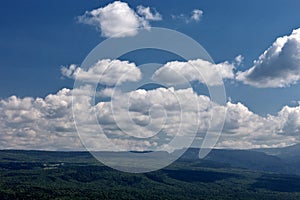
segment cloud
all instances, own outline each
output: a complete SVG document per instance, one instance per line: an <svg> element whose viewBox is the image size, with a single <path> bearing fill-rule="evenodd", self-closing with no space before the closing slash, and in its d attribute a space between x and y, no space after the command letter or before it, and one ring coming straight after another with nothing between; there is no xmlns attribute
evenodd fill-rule
<svg viewBox="0 0 300 200"><path fill-rule="evenodd" d="M136 67L135 63L130 63L127 61L104 59L105 60L100 60L88 69L86 70L73 64L68 67L61 67L61 71L64 76L74 79L85 82L94 83L99 83L105 85L114 85L121 84L127 81L138 81L141 77L141 73L140 69Z"/></svg>
<svg viewBox="0 0 300 200"><path fill-rule="evenodd" d="M161 19L161 15L157 12L153 13L151 12L149 7L138 6L138 13L135 12L127 3L119 1L114 2L107 5L107 6L92 10L93 11L86 11L84 15L78 17L79 22L97 27L100 30L103 37L122 37L133 36L137 34L139 29L149 29L150 27L149 20L156 21ZM141 16L137 15L140 14Z"/></svg>
<svg viewBox="0 0 300 200"><path fill-rule="evenodd" d="M268 88L287 87L293 84L296 84L300 79L300 29L295 29L291 35L277 38L276 40L263 54L259 56L258 60L254 61L254 65L246 71L237 73L237 80L241 81L247 84L260 88Z"/></svg>
<svg viewBox="0 0 300 200"><path fill-rule="evenodd" d="M33 98L29 97L21 98L14 96L8 98L0 101L0 126L1 132L0 136L1 144L1 148L22 149L41 149L54 150L61 149L59 150L76 149L83 149L76 134L72 116L71 108L72 102L71 90L67 89L62 89L56 94L50 94L43 99L41 98Z"/></svg>
<svg viewBox="0 0 300 200"><path fill-rule="evenodd" d="M62 68L63 75L72 78L76 78L85 83L74 89L62 89L54 94L50 94L43 98L34 98L30 97L20 98L13 96L0 100L0 140L1 148L22 149L69 150L83 150L77 131L78 129L81 138L89 150L107 150L111 151L128 150L161 150L187 147L183 141L190 141L196 136L197 141L202 141L209 127L212 134L218 134L214 131L218 125L222 125L224 112L227 111L224 127L217 147L224 148L238 148L281 147L291 145L300 142L300 104L293 107L285 106L275 115L260 116L254 113L241 103L235 103L229 102L225 105L219 105L211 101L209 97L197 94L192 88L175 89L171 86L166 88L158 88L150 90L139 89L130 91L122 91L122 87L111 87L129 81L135 81L141 78L141 73L135 65L126 61L106 60L99 61L88 70L84 70L74 65ZM205 80L209 80L211 85L216 85L220 83L214 80L216 73L220 73L222 78L233 78L233 65L226 62L218 64L213 64L199 59L186 62L169 62L155 72L153 78L172 84L185 79L189 81L197 80L203 82L203 78L199 75L199 71L205 74ZM101 74L100 83L108 86L94 91L93 87ZM94 95L106 98L106 100L100 99L94 102ZM176 137L181 138L174 143L169 143Z"/></svg>
<svg viewBox="0 0 300 200"><path fill-rule="evenodd" d="M159 21L162 20L162 17L160 13L159 13L155 10L152 12L151 13L150 7L145 7L140 5L140 6L137 7L137 13L141 16L142 16L147 20Z"/></svg>
<svg viewBox="0 0 300 200"><path fill-rule="evenodd" d="M293 107L285 106L284 106L278 114L281 119L281 128L279 132L281 134L289 136L299 136L300 134L300 106Z"/></svg>
<svg viewBox="0 0 300 200"><path fill-rule="evenodd" d="M197 104L197 98L203 99L202 110L205 110L209 104L209 98L203 97L199 97L193 93L192 89L179 90L160 88L151 91L139 90L117 94L112 102L100 102L93 104L92 98L93 94L92 87L85 85L80 88L72 89L62 89L58 93L49 95L44 98L19 98L14 96L0 101L0 125L1 131L0 136L1 148L25 149L68 150L81 150L83 149L76 131L75 126L74 119L76 119L77 128L81 133L81 138L88 138L85 142L88 147L99 150L131 150L154 149L163 141L170 139L177 133L183 136L193 134L193 129L197 130L198 113L193 106ZM141 140L132 138L132 136L139 138L151 136L161 131L165 135L162 139L156 136L152 139ZM104 133L113 142L120 145L109 145L104 138ZM102 127L102 137L99 133L99 123ZM98 120L93 122L92 116L96 115ZM78 114L73 120L73 113ZM182 105L177 101L182 99Z"/></svg>
<svg viewBox="0 0 300 200"><path fill-rule="evenodd" d="M243 61L244 61L244 57L241 55L239 55L235 57L235 62L236 66L238 66L242 65Z"/></svg>
<svg viewBox="0 0 300 200"><path fill-rule="evenodd" d="M0 134L1 148L26 149L67 150L84 150L77 134L72 113L77 113L75 118L77 126L81 134L81 138L85 138L85 144L97 150L158 150L164 148L175 135L184 138L192 137L197 129L197 139L202 140L206 131L210 125L212 113L216 113L216 124L222 120L219 114L227 109L227 114L223 131L217 147L224 148L239 148L280 147L294 144L300 142L300 106L291 107L285 106L275 115L270 115L263 117L255 114L244 105L240 103L228 103L223 106L212 103L207 96L195 94L191 88L174 90L174 88L159 88L147 91L141 89L123 93L119 91L110 101L93 103L92 98L93 92L91 87L87 85L74 89L62 89L55 94L51 94L43 98L33 98L29 97L21 98L13 96L0 101ZM185 147L183 144L177 143L177 148ZM98 121L93 121L92 116L96 116ZM104 138L108 137L113 146ZM102 126L100 131L98 123ZM106 95L112 94L108 91ZM72 108L72 98L73 100L73 111Z"/></svg>
<svg viewBox="0 0 300 200"><path fill-rule="evenodd" d="M111 137L128 139L132 136L139 138L145 138L152 144L158 144L166 143L176 135L191 137L197 132L198 112L195 106L198 104L198 98L203 99L202 109L205 110L210 103L208 98L199 97L190 89L175 90L172 88L156 88L158 89L148 91L140 89L126 93L124 93L114 96L112 102L101 102L97 104L97 108L98 118L104 132ZM139 143L143 143L143 140L135 142ZM133 146L129 147L126 148L133 148ZM114 116L113 113L117 113ZM154 148L158 148L156 145Z"/></svg>
<svg viewBox="0 0 300 200"><path fill-rule="evenodd" d="M187 62L172 61L167 63L155 72L152 78L157 81L161 82L165 84L172 85L180 84L192 81L198 81L205 84L210 85L208 86L221 85L222 83L222 79L233 79L234 77L233 68L234 70L234 65L227 62L216 64L211 63L207 61L200 59L195 60L191 60Z"/></svg>
<svg viewBox="0 0 300 200"><path fill-rule="evenodd" d="M173 15L170 16L174 19L181 20L188 24L189 23L193 21L196 22L200 22L203 16L203 11L199 9L194 9L189 15L185 14Z"/></svg>
<svg viewBox="0 0 300 200"><path fill-rule="evenodd" d="M289 107L285 107L279 112L275 115L269 115L265 117L260 116L250 111L247 107L240 103L235 104L231 103L227 103L227 110L225 126L219 142L217 145L218 147L227 148L240 148L238 149L257 148L282 147L292 145L292 144L299 143L300 135L298 131L298 128L300 124L299 121L293 121L288 118L295 118L293 110L299 110L300 108L299 106L293 108ZM286 127L297 127L287 131ZM298 119L300 116L298 112L297 117Z"/></svg>
<svg viewBox="0 0 300 200"><path fill-rule="evenodd" d="M190 18L190 19L195 21L198 22L200 21L203 15L203 11L199 9L194 9L192 12L192 14Z"/></svg>

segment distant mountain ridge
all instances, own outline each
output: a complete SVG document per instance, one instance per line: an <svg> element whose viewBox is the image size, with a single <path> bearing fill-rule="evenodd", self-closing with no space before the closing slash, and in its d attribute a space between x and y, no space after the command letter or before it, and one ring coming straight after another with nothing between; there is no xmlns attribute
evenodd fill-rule
<svg viewBox="0 0 300 200"><path fill-rule="evenodd" d="M280 148L268 148L252 149L254 151L263 152L269 155L272 155L277 156L283 159L296 158L300 159L300 144L296 144L291 146Z"/></svg>
<svg viewBox="0 0 300 200"><path fill-rule="evenodd" d="M272 172L288 174L300 174L300 143L292 146L281 148L276 148L268 149L264 148L260 149L238 150L232 149L212 149L210 153L202 160L202 162L209 161L216 163L223 164L233 167L254 170ZM199 160L199 148L189 148L185 152L180 159L188 161Z"/></svg>
<svg viewBox="0 0 300 200"><path fill-rule="evenodd" d="M282 148L275 148L265 149L267 148L245 150L225 149L212 149L210 153L203 159L199 159L199 148L180 149L170 154L166 152L154 152L150 155L148 151L142 152L131 152L137 154L137 156L145 156L151 159L155 159L156 156L161 156L161 158L165 158L175 156L185 151L179 159L181 161L193 162L197 165L221 168L239 168L259 171L272 172L284 174L295 174L300 175L300 144ZM83 160L90 160L93 156L88 152L83 152L45 151L33 150L29 151L25 150L1 150L0 159L11 159L22 160L23 158L30 159L33 161L37 161L48 156L59 155L56 157L67 159L71 158L75 155ZM112 156L121 157L125 155L124 152L101 152L101 155L110 157Z"/></svg>

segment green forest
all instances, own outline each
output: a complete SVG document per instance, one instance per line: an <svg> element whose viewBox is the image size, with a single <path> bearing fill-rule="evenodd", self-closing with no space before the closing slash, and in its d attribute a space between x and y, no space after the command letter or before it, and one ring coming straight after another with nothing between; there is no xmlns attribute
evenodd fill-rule
<svg viewBox="0 0 300 200"><path fill-rule="evenodd" d="M6 150L0 152L0 200L13 199L229 199L300 199L300 178L296 175L286 175L275 173L270 173L239 168L235 168L216 162L204 160L191 160L180 159L171 165L158 171L141 174L135 174L120 172L103 165L95 159L87 152L56 152L34 151L13 151Z"/></svg>

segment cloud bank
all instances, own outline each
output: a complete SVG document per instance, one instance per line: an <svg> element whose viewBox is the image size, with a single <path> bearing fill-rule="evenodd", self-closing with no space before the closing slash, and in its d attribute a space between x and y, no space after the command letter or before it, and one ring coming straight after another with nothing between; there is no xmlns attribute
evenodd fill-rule
<svg viewBox="0 0 300 200"><path fill-rule="evenodd" d="M217 147L226 148L247 148L270 147L280 147L298 143L300 139L300 105L293 107L285 106L277 114L264 117L257 115L241 103L233 103L229 102L225 105L219 105L211 101L209 97L195 93L192 88L175 89L171 87L149 90L139 89L131 91L123 91L119 88L114 86L120 83L139 80L141 75L134 63L116 60L100 60L87 71L74 65L62 68L62 73L66 76L79 79L85 83L78 88L70 89L63 88L55 94L50 94L44 98L33 98L29 97L21 98L14 96L0 100L0 136L1 148L20 149L73 150L80 150L84 149L79 139L74 122L73 113L78 113L75 115L77 128L81 133L80 137L88 138L84 143L94 150L149 150L172 149L168 144L176 135L183 139L196 137L197 141L202 141L208 129L211 125L211 115L218 116L214 120L215 124L222 123L221 113L227 110L227 114L223 131ZM155 74L156 78L166 78L168 74L173 77L174 70L179 70L182 65L187 69L181 72L188 80L195 80L193 68L188 67L189 62L199 67L206 69L207 63L197 60L186 62L170 62L165 65ZM108 84L106 88L102 88L96 93L106 97L110 97L110 100L101 99L95 102L93 98L94 92L91 86L102 74L106 74L102 83ZM210 65L219 72L222 67L223 78L232 77L232 65L227 63ZM187 147L178 141L176 148ZM107 143L108 138L114 145ZM116 74L121 80L117 81ZM92 120L95 115L97 120ZM121 73L125 74L123 79Z"/></svg>
<svg viewBox="0 0 300 200"><path fill-rule="evenodd" d="M80 128L92 139L86 142L88 146L98 150L153 150L166 147L162 146L177 134L183 137L193 136L193 131L199 128L196 139L201 140L209 126L211 114L226 109L227 113L224 129L217 147L236 148L279 147L295 144L300 141L300 106L292 107L285 106L277 114L264 117L255 114L241 103L228 103L224 106L217 105L211 102L207 96L197 95L190 89L175 90L171 88L160 88L148 91L144 90L139 90L126 93L120 93L116 98L112 107L111 102L99 102L93 105L92 100L87 94L88 88L76 89L78 90L62 89L58 93L49 95L44 98L18 98L14 96L1 100L0 105L1 148L20 149L72 150L82 150L83 148L78 137L72 115L72 96L76 99L75 109L82 114L76 119L86 125ZM101 138L96 130L99 122L103 132L115 143L120 146L108 146L107 142ZM96 112L98 120L97 124L89 118ZM138 138L151 137L144 140ZM153 133L160 133L153 137ZM200 104L200 109L195 108ZM177 102L179 97L181 104ZM196 123L199 118L200 124ZM98 136L93 139L93 135ZM178 148L183 147L179 144Z"/></svg>

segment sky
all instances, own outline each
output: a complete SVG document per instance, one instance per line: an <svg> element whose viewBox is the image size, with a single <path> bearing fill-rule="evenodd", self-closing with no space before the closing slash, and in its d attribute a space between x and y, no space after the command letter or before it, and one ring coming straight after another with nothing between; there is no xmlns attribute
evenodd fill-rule
<svg viewBox="0 0 300 200"><path fill-rule="evenodd" d="M176 137L176 133L182 138L193 138L195 133L196 146L202 143L209 129L216 130L225 123L216 147L225 148L241 148L282 147L299 143L300 137L300 50L300 2L296 0L257 1L217 0L192 0L185 2L178 0L117 1L81 0L30 0L26 1L11 0L2 2L0 12L0 149L27 149L72 150L84 149L82 143L92 149L116 150L141 149L167 149L172 148L167 143ZM150 50L131 52L118 59L110 58L99 60L87 68L81 65L88 54L100 43L108 38L119 39L133 38L141 32L150 30L154 27L168 28L185 34L202 45L215 63L209 63L202 58L185 60L172 53ZM206 85L219 87L220 81L215 79L217 73L222 77L226 94L226 101L224 105L216 104L210 99ZM163 87L152 85L145 89L129 91L122 90L131 84L135 85L146 78L162 83ZM140 66L148 63L161 63L151 73ZM193 86L185 88L176 87L182 78ZM99 123L106 138L91 139L99 132ZM92 97L94 84L98 84L96 103ZM197 70L205 74L206 81L198 74ZM97 116L98 124L91 119L92 115ZM189 141L185 144L176 144L178 148L186 146ZM76 80L83 84L74 87ZM75 110L72 106L72 97L75 102ZM211 116L215 117L210 125ZM152 138L148 140L140 138Z"/></svg>

